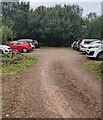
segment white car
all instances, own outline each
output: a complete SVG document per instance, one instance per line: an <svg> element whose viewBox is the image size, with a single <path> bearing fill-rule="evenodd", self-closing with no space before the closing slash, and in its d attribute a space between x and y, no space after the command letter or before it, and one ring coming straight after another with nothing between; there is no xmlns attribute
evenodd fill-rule
<svg viewBox="0 0 103 120"><path fill-rule="evenodd" d="M79 51L82 52L86 52L87 46L88 48L90 44L95 44L96 42L100 42L100 40L96 39L83 39L81 43L80 42L80 47Z"/></svg>
<svg viewBox="0 0 103 120"><path fill-rule="evenodd" d="M10 54L12 51L10 47L5 45L0 45L0 53L3 54Z"/></svg>
<svg viewBox="0 0 103 120"><path fill-rule="evenodd" d="M100 42L102 43L94 44L92 45L87 48L86 52L87 54L86 55L90 58L97 58L99 60L103 60L103 41Z"/></svg>

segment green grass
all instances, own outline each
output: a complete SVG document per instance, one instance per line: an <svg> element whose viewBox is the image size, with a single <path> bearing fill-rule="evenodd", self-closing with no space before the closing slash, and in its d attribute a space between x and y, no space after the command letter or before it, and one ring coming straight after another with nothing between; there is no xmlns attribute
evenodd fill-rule
<svg viewBox="0 0 103 120"><path fill-rule="evenodd" d="M4 61L6 61L6 64L3 65L3 67L1 67L2 72L2 76L10 75L15 74L22 71L27 69L31 67L32 66L37 63L37 59L35 58L30 57L26 58L23 57L25 56L19 56L21 55L17 56L19 55L16 56L13 58L12 59L8 57L9 58L6 57Z"/></svg>
<svg viewBox="0 0 103 120"><path fill-rule="evenodd" d="M0 55L0 62L4 63L2 64L4 65L11 64L24 60L26 57L24 55L20 54L14 54L12 58L11 55L12 54L8 55Z"/></svg>
<svg viewBox="0 0 103 120"><path fill-rule="evenodd" d="M99 61L92 60L88 61L85 63L84 64L85 68L92 74L96 76L96 78L101 79L103 79L103 61Z"/></svg>

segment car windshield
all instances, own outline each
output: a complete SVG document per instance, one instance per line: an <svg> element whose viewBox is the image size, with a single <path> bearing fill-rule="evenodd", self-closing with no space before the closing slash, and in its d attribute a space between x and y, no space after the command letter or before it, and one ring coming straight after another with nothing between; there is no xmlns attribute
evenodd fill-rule
<svg viewBox="0 0 103 120"><path fill-rule="evenodd" d="M17 43L17 41L12 41L14 42L10 42L10 45L16 45Z"/></svg>
<svg viewBox="0 0 103 120"><path fill-rule="evenodd" d="M94 41L89 44L92 45L95 43L102 43L99 41Z"/></svg>
<svg viewBox="0 0 103 120"><path fill-rule="evenodd" d="M85 41L84 44L89 44L94 41Z"/></svg>

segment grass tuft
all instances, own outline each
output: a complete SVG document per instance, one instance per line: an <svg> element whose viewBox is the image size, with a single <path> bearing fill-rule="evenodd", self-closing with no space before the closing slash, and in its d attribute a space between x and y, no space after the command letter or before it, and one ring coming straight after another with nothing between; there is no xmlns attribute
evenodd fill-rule
<svg viewBox="0 0 103 120"><path fill-rule="evenodd" d="M103 61L99 61L92 60L88 61L85 63L84 64L85 68L92 74L96 76L96 78L101 79L103 79Z"/></svg>

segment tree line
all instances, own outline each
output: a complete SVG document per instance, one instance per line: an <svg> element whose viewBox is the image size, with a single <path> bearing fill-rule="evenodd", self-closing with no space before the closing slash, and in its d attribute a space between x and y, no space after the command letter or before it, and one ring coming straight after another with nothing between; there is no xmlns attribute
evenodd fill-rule
<svg viewBox="0 0 103 120"><path fill-rule="evenodd" d="M55 5L54 7L50 7L40 6L35 9L31 9L30 7L30 3L28 2L5 2L0 4L2 4L2 12L1 16L2 20L2 27L1 25L2 31L2 42L5 43L11 40L14 40L23 38L27 38L36 39L44 46L57 46L55 47L64 46L70 46L71 43L75 40L77 40L85 38L93 38L102 39L102 33L101 29L103 22L102 23L103 16L97 16L95 12L93 14L92 12L86 17L82 17L83 9L77 5L72 5L66 4L62 6L63 5Z"/></svg>

